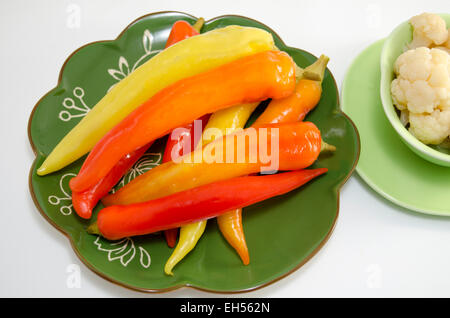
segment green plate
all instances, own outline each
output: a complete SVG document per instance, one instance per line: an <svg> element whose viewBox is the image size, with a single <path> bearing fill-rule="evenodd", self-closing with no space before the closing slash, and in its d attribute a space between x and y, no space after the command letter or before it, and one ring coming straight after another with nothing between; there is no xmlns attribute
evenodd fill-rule
<svg viewBox="0 0 450 318"><path fill-rule="evenodd" d="M359 129L362 146L361 156L356 169L359 175L376 191L384 197L393 202L408 209L429 214L450 216L450 168L434 164L418 156L405 145L388 120L384 112L380 97L380 57L384 40L380 40L367 48L358 56L350 67L344 81L342 91L342 108L354 121Z"/></svg>
<svg viewBox="0 0 450 318"><path fill-rule="evenodd" d="M355 125L340 111L337 85L328 69L323 84L324 92L320 103L307 118L320 128L326 141L337 146L338 150L334 155L321 157L313 167L328 167L329 173L282 197L269 200L245 209L243 220L251 261L251 265L243 266L238 256L222 237L214 219L209 222L205 233L194 250L174 268L174 277L164 276L163 267L171 252L161 235L152 235L111 242L86 233L87 222L80 219L73 211L68 181L80 168L84 158L60 171L44 177L37 176L36 169L57 143L114 84L163 48L173 22L182 19L192 23L197 19L187 14L176 12L163 12L144 16L131 23L116 40L91 43L75 51L66 61L60 74L58 85L43 97L35 107L29 121L30 142L37 156L30 173L30 187L33 198L40 212L47 220L68 237L75 252L88 267L106 279L132 289L143 291L165 291L187 286L203 290L219 292L235 292L252 290L264 286L281 278L297 269L315 254L329 238L338 216L339 200L339 189L351 174L359 157L359 138ZM202 32L234 24L263 28L272 33L279 48L289 53L300 66L306 66L316 60L314 56L304 51L286 46L270 28L254 20L238 16L222 16L206 22ZM164 138L157 142L123 179L124 183L160 163L165 142ZM253 118L262 111L263 103L255 113Z"/></svg>

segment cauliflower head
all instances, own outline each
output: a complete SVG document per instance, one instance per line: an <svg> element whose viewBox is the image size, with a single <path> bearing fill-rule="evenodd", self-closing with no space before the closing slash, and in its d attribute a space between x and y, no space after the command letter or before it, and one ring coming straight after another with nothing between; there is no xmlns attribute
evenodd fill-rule
<svg viewBox="0 0 450 318"><path fill-rule="evenodd" d="M413 41L410 43L409 48L412 49L423 46L428 47L434 45L439 45L443 44L447 41L448 37L448 32L445 21L437 14L427 13L422 13L422 14L415 16L410 19L410 23L413 28Z"/></svg>
<svg viewBox="0 0 450 318"><path fill-rule="evenodd" d="M403 123L405 123L405 117L409 121L410 127L410 132L420 140L427 144L439 144L449 136L450 124L450 55L443 50L435 48L420 47L415 49L411 49L405 52L398 57L394 65L394 70L396 77L391 84L391 93L394 104L402 113Z"/></svg>

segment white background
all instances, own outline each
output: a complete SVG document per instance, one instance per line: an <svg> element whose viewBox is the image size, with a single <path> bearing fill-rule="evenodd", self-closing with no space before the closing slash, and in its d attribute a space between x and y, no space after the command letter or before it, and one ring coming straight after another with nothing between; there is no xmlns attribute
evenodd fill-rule
<svg viewBox="0 0 450 318"><path fill-rule="evenodd" d="M309 51L317 56L325 52L331 59L329 66L340 87L347 68L359 52L376 40L385 37L397 24L421 12L450 12L450 0L391 1L321 1L315 0L293 1L200 1L194 0L182 1L156 0L134 1L49 1L15 1L0 2L0 110L2 153L0 160L1 177L0 224L0 296L55 297L212 297L221 296L187 288L164 294L144 294L125 289L100 278L81 263L70 247L68 240L49 224L37 211L30 197L28 187L28 173L34 157L27 138L27 123L30 112L39 98L56 85L59 70L67 56L79 47L91 41L113 39L133 20L145 14L158 11L178 10L209 19L222 14L237 14L251 17L272 27L288 45ZM335 230L329 241L315 257L299 270L278 282L257 291L236 295L235 297L433 297L450 296L450 218L432 217L411 212L393 205L372 191L355 173L341 191L340 214ZM72 264L78 265L81 271L81 288L68 288L67 281ZM80 28L67 27L72 3L80 9Z"/></svg>

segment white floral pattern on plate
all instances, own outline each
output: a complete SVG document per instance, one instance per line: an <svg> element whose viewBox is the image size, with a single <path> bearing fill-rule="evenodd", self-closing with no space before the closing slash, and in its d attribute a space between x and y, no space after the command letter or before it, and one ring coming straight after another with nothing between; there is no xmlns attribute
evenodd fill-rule
<svg viewBox="0 0 450 318"><path fill-rule="evenodd" d="M124 175L117 185L113 188L111 192L113 193L138 176L143 174L154 167L158 165L161 161L162 157L162 153L145 153L133 166L126 175Z"/></svg>
<svg viewBox="0 0 450 318"><path fill-rule="evenodd" d="M142 35L142 44L144 51L143 55L139 57L137 61L131 67L128 61L124 56L120 56L118 62L118 69L111 68L106 71L111 77L118 81L109 87L108 92L119 82L141 65L148 57L161 51L162 50L152 50L153 35L147 28ZM79 100L76 103L73 97L68 97L63 100L62 105L65 109L59 112L59 119L62 121L67 122L74 118L84 117L92 109L85 103L84 98L85 92L83 88L77 86L73 89L72 93L75 98Z"/></svg>
<svg viewBox="0 0 450 318"><path fill-rule="evenodd" d="M137 252L139 252L139 261L142 267L149 268L151 264L151 258L149 253L141 246L136 246L132 238L125 238L119 241L114 242L110 242L105 240L98 236L94 242L94 243L99 251L107 252L107 257L110 262L117 260L119 260L120 264L125 267L135 258Z"/></svg>
<svg viewBox="0 0 450 318"><path fill-rule="evenodd" d="M99 251L107 252L108 257L108 261L113 262L111 261L119 260L122 265L126 267L131 260L135 258L137 251L139 252L140 258L139 260L142 267L147 268L151 265L151 259L150 254L142 247L136 246L132 238L126 238L116 242L110 242L105 240L98 236L94 243ZM72 197L71 196L68 184L70 177L75 177L76 173L67 173L62 176L59 181L59 186L61 194L48 196L48 201L51 205L56 206L61 205L59 209L60 213L65 216L71 215L73 211L73 205L71 202ZM145 153L133 166L127 174L122 179L115 188L116 189L120 188L133 179L151 169L159 164L162 158L161 153Z"/></svg>
<svg viewBox="0 0 450 318"><path fill-rule="evenodd" d="M62 195L61 197L60 197L56 195L50 195L48 198L48 202L52 205L56 206L60 205L64 203L59 209L60 213L66 216L71 215L72 213L72 209L71 196L67 190L68 186L68 177L74 177L77 175L74 173L69 173L65 174L60 178L59 185Z"/></svg>
<svg viewBox="0 0 450 318"><path fill-rule="evenodd" d="M83 117L92 109L85 103L84 99L85 91L80 87L75 87L72 92L73 96L79 101L77 102L71 97L67 97L63 100L62 105L65 109L59 112L59 119L63 121L67 122L74 118ZM75 111L72 114L71 110Z"/></svg>
<svg viewBox="0 0 450 318"><path fill-rule="evenodd" d="M108 69L108 73L118 82L112 85L108 90L109 91L119 82L131 73L137 68L141 65L144 60L151 55L159 52L162 50L152 50L153 36L147 28L144 32L142 39L142 43L144 50L144 54L135 62L131 68L126 58L121 55L118 62L118 69Z"/></svg>

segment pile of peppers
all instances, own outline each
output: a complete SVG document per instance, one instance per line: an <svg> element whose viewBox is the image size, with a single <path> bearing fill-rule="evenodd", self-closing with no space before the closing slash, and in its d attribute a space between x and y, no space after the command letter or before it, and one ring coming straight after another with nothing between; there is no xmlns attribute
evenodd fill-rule
<svg viewBox="0 0 450 318"><path fill-rule="evenodd" d="M164 268L166 274L173 275L172 270L195 246L205 230L207 219L216 217L219 229L228 243L236 250L244 265L248 265L250 261L242 220L242 208L291 191L327 172L327 168L309 169L323 151L335 151L334 147L323 141L319 129L312 123L303 121L307 114L319 103L322 92L322 83L328 60L323 54L316 62L304 69L299 68L288 54L276 49L271 35L267 31L249 27L231 26L199 34L205 20L199 19L193 26L181 20L174 23L164 50L134 71L106 94L87 116L55 147L38 170L38 175L44 175L62 168L89 152L77 176L70 180L73 206L79 217L89 219L100 200L104 206L97 215L97 219L86 231L114 240L130 236L143 235L162 231L169 247L174 249ZM157 139L169 135L161 164L136 178L112 194L111 190ZM274 137L278 142L278 170L283 172L272 174L259 174L265 163L258 151L263 144L269 148ZM214 149L216 157L226 157L228 147L241 147L245 157L244 162L179 160L206 156ZM268 134L262 137L256 129L257 148L248 143L240 144L236 141L254 128L265 128ZM245 128L248 120L259 104L266 99L270 101L265 109L249 128ZM203 136L194 130L199 125L205 128ZM215 128L215 136L207 135L208 128ZM217 148L218 143L224 144L224 148Z"/></svg>

